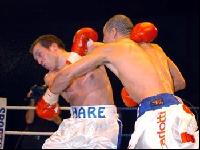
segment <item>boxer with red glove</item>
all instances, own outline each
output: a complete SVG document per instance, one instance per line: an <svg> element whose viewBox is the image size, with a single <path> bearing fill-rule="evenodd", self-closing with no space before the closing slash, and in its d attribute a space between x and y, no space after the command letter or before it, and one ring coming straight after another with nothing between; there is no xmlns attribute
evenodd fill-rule
<svg viewBox="0 0 200 150"><path fill-rule="evenodd" d="M134 41L138 43L149 43L151 42L157 37L158 31L154 24L149 22L141 22L143 23L139 23L134 26L131 32L131 36L130 38ZM121 96L124 103L127 107L136 107L138 105L129 95L125 88L123 88L121 92Z"/></svg>
<svg viewBox="0 0 200 150"><path fill-rule="evenodd" d="M83 28L79 30L78 30L75 35L74 37L72 49L72 52L77 52L76 53L74 53L70 53L70 54L66 62L68 64L74 63L75 62L81 58L80 55L85 55L86 54L87 44L88 40L91 39L95 41L97 41L98 37L97 33L91 28ZM36 106L36 112L38 116L44 119L51 120L55 117L59 115L60 111L58 103L57 104L58 99L58 95L51 93L49 89L48 88L45 94L38 102ZM52 80L52 75L54 75L54 72L49 72L45 77L44 79L46 84L49 85ZM77 53L80 54L78 55L76 54Z"/></svg>
<svg viewBox="0 0 200 150"><path fill-rule="evenodd" d="M48 89L46 94L40 99L42 99L38 105L38 114L44 118L52 118L56 112L55 108L57 108L56 101L57 97L55 93L63 97L71 105L70 109L71 117L63 120L63 122L56 132L56 134L54 134L43 144L42 148L46 149L51 148L77 149L84 148L94 149L95 148L105 148L116 149L118 144L118 138L121 130L118 121L118 116L116 107L114 104L112 89L105 69L103 65L87 73L68 82L68 86L64 86L67 85L63 82L69 77L66 76L62 78L62 82L58 83L58 87L55 89L62 87L62 91L56 92L51 93ZM50 71L45 77L45 81L51 91L51 85L55 77L62 68L67 68L81 58L80 54L85 55L86 45L88 46L88 40L95 40L87 37L80 38L73 43L74 50L72 47L72 52L67 52L63 46L62 48L61 40L53 35L43 35L38 38L32 47L32 52L35 60L41 65ZM84 132L92 127L95 127L93 132ZM81 135L84 139L79 142L81 144L77 144L77 139L80 140ZM79 32L74 39L82 36ZM104 128L101 129L102 126L106 126L106 129ZM49 44L47 47L44 42ZM88 32L87 35L91 35ZM52 108L49 110L46 108ZM79 45L80 42L82 46Z"/></svg>
<svg viewBox="0 0 200 150"><path fill-rule="evenodd" d="M80 59L81 57L76 54L82 55L82 56L86 54L87 47L87 43L89 40L96 41L98 40L98 36L97 32L93 29L88 27L84 27L77 31L74 36L73 43L71 51L74 52L78 53L77 54L73 53L70 54L66 62L67 63L73 63ZM56 116L58 116L60 111L59 108L57 101L58 101L58 95L52 94L48 88L45 94L37 104L36 108L36 112L38 115L40 117L44 119L50 120L52 119ZM48 84L52 79L48 79L48 76L51 78L50 76L54 73L52 71L45 76L45 82Z"/></svg>
<svg viewBox="0 0 200 150"><path fill-rule="evenodd" d="M73 52L75 52L82 56L86 55L87 51L87 43L91 41L90 40L94 41L94 42L98 40L98 36L97 32L93 29L88 27L83 27L85 28L82 28L75 33L73 40L73 42L71 50Z"/></svg>

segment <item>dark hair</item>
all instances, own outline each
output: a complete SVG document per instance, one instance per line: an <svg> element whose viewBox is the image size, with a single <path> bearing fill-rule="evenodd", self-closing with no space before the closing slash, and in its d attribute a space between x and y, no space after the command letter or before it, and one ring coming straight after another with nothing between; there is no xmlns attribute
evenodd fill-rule
<svg viewBox="0 0 200 150"><path fill-rule="evenodd" d="M48 48L50 47L52 43L56 43L57 44L59 48L65 49L65 46L61 39L60 40L57 36L53 35L47 35L49 34L40 36L34 41L29 50L30 53L33 53L33 49L36 44L39 43L43 46L43 47Z"/></svg>
<svg viewBox="0 0 200 150"><path fill-rule="evenodd" d="M105 25L105 29L108 31L111 31L112 28L116 28L118 32L119 32L124 35L129 35L133 27L133 24L129 17L128 17L124 15L118 14L119 15L115 15L107 21Z"/></svg>

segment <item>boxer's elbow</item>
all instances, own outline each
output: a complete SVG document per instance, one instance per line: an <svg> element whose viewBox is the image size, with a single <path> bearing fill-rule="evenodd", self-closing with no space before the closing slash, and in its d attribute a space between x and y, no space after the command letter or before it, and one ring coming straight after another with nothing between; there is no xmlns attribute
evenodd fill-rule
<svg viewBox="0 0 200 150"><path fill-rule="evenodd" d="M54 87L57 88L63 87L63 90L68 87L69 84L72 78L72 74L67 74L63 72L60 72L57 76L54 81Z"/></svg>
<svg viewBox="0 0 200 150"><path fill-rule="evenodd" d="M181 87L180 85L181 90L186 88L186 82L184 78L183 78L181 82Z"/></svg>
<svg viewBox="0 0 200 150"><path fill-rule="evenodd" d="M184 78L182 78L182 79L176 82L175 87L175 92L180 91L178 90L182 90L186 88L186 82Z"/></svg>
<svg viewBox="0 0 200 150"><path fill-rule="evenodd" d="M60 94L63 90L63 81L59 78L61 77L58 77L54 79L52 83L49 87L50 91L55 94Z"/></svg>

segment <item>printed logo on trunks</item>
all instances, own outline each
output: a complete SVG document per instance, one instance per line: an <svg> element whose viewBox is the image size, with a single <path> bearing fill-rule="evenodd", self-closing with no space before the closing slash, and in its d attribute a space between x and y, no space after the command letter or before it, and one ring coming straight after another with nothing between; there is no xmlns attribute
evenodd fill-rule
<svg viewBox="0 0 200 150"><path fill-rule="evenodd" d="M166 111L162 111L158 113L157 119L157 123L159 126L159 128L157 129L159 129L157 133L159 137L161 146L163 148L167 148L166 142L165 137L166 139L165 135L166 121Z"/></svg>
<svg viewBox="0 0 200 150"><path fill-rule="evenodd" d="M163 99L156 99L152 101L151 104L152 105L154 106L163 105L164 103Z"/></svg>
<svg viewBox="0 0 200 150"><path fill-rule="evenodd" d="M73 115L75 118L105 118L105 113L104 115L105 109L105 107L94 107L90 106L92 107L72 107Z"/></svg>

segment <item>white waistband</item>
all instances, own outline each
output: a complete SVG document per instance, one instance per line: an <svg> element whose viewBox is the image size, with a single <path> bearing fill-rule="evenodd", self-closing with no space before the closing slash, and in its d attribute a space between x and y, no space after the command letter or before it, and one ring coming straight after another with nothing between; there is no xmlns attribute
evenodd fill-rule
<svg viewBox="0 0 200 150"><path fill-rule="evenodd" d="M117 109L115 105L94 105L92 106L71 106L70 109L71 117L76 118L108 118L117 116Z"/></svg>

